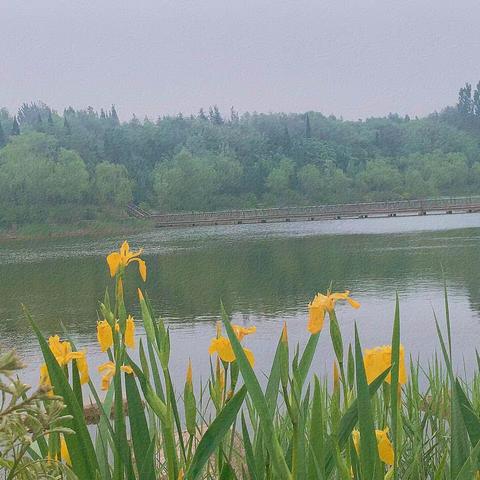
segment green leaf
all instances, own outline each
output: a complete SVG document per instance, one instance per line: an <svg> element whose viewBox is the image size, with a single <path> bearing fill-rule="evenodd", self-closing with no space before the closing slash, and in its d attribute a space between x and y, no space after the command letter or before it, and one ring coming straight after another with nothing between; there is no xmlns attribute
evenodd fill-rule
<svg viewBox="0 0 480 480"><path fill-rule="evenodd" d="M229 401L210 425L199 443L196 450L189 468L185 475L185 480L195 480L199 478L207 461L217 448L235 420L247 393L247 389L244 385Z"/></svg>
<svg viewBox="0 0 480 480"><path fill-rule="evenodd" d="M338 431L338 442L339 448L343 449L345 447L358 420L358 399L355 399L340 420L340 425ZM368 386L370 398L374 396L379 388L381 387L390 371L390 366L381 374ZM330 447L326 456L326 476L328 479L332 472L334 464L334 455Z"/></svg>
<svg viewBox="0 0 480 480"><path fill-rule="evenodd" d="M85 421L83 409L79 405L76 397L62 369L51 351L47 342L26 309L24 307L24 312L39 342L44 358L55 394L62 396L66 405L65 413L73 418L64 421L64 426L75 431L75 435L66 435L65 439L72 463L72 469L80 480L88 480L95 479L99 473L99 467L92 442Z"/></svg>
<svg viewBox="0 0 480 480"><path fill-rule="evenodd" d="M461 387L460 383L458 379L456 379L455 386L464 421L470 440L472 447L474 447L480 440L480 419L476 414L473 406L469 400Z"/></svg>
<svg viewBox="0 0 480 480"><path fill-rule="evenodd" d="M448 373L452 387L452 394L450 411L451 419L450 428L451 426L451 460L450 464L451 474L451 478L455 478L459 473L463 467L469 456L470 448L470 443L468 437L468 433L464 421L463 415L457 390L454 386L455 382L452 365L450 358L451 358L448 352L436 317L434 313L436 327ZM449 320L447 321L447 329L449 325ZM448 309L447 311L447 319L448 319ZM446 299L446 306L448 304Z"/></svg>
<svg viewBox="0 0 480 480"><path fill-rule="evenodd" d="M281 335L277 345L275 354L270 373L268 377L268 381L265 393L265 397L270 410L273 416L277 405L277 401L279 389L281 372L281 362L282 352L283 344L282 346Z"/></svg>
<svg viewBox="0 0 480 480"><path fill-rule="evenodd" d="M144 470L142 479L155 479L154 464L154 460L153 455L149 457L146 456L145 446L150 444L151 441L144 410L144 407L133 375L125 373L125 382L129 421L132 441L137 466L143 465Z"/></svg>
<svg viewBox="0 0 480 480"><path fill-rule="evenodd" d="M251 480L258 480L257 467L254 454L253 449L244 416L242 411L241 419L242 431L242 436L245 452L245 458L247 465L248 471L250 475Z"/></svg>
<svg viewBox="0 0 480 480"><path fill-rule="evenodd" d="M390 393L391 402L392 432L394 455L394 480L398 478L397 464L398 466L399 436L399 432L398 423L400 418L399 411L398 395L399 383L400 353L400 317L398 293L397 292L396 299L393 333L392 334L392 359Z"/></svg>
<svg viewBox="0 0 480 480"><path fill-rule="evenodd" d="M363 478L370 479L382 478L374 424L370 401L370 395L364 365L362 351L359 338L357 326L355 324L355 352L356 374L358 417L360 437L360 461Z"/></svg>
<svg viewBox="0 0 480 480"><path fill-rule="evenodd" d="M287 466L283 452L277 438L271 414L267 403L257 378L244 352L242 347L235 334L222 304L222 319L228 336L230 341L244 381L255 408L258 414L264 437L268 439L266 443L277 478L291 480L291 474Z"/></svg>
<svg viewBox="0 0 480 480"><path fill-rule="evenodd" d="M296 370L296 374L297 380L300 390L301 390L305 381L311 366L314 357L318 342L320 334L321 333L311 334Z"/></svg>
<svg viewBox="0 0 480 480"><path fill-rule="evenodd" d="M315 375L314 380L314 393L311 408L311 415L309 433L309 447L308 478L313 480L316 479L323 480L325 477L325 452L324 439L325 435L324 428L324 414L319 378Z"/></svg>

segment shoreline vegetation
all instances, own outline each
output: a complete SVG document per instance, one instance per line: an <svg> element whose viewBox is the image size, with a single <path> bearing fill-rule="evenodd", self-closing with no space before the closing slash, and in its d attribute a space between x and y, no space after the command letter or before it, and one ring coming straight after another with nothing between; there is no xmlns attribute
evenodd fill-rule
<svg viewBox="0 0 480 480"><path fill-rule="evenodd" d="M474 87L468 83L459 90L457 103L422 118L413 118L392 113L385 117L350 121L312 111L301 113L239 113L233 109L226 115L213 105L207 112L202 109L195 115L179 115L121 121L114 106L106 110L66 108L59 113L42 102L23 104L16 113L0 108L0 229L11 230L13 225L66 224L95 219L124 211L128 204L133 203L147 210L163 213L190 211L206 211L418 199L468 195L478 193L480 186L480 82Z"/></svg>
<svg viewBox="0 0 480 480"><path fill-rule="evenodd" d="M56 239L66 238L89 237L100 237L121 236L154 230L155 226L154 222L148 219L122 218L123 219L99 220L86 220L80 221L70 224L34 224L22 225L16 228L0 229L0 243L5 243L19 241L26 241Z"/></svg>
<svg viewBox="0 0 480 480"><path fill-rule="evenodd" d="M33 391L16 378L21 365L15 354L0 352L0 386L8 400L0 405L0 473L7 478L50 478L118 480L200 480L229 479L300 480L458 480L479 478L480 436L480 357L474 375L469 379L458 377L452 361L451 342L452 334L447 295L445 287L445 321L435 319L440 353L425 365L409 357L408 346L401 343L401 313L397 295L393 318L391 344L366 348L361 344L361 324L346 324L336 316L336 304L341 302L354 309L362 308L349 291L318 293L305 308L305 328L309 335L306 345L292 345L288 337L288 323L279 324L272 366L255 366L255 352L247 347L249 336L256 334L256 325L233 325L222 304L205 361L210 362L210 375L204 384L195 376L196 368L185 351L185 383L174 386L170 372L170 330L155 314L143 285L150 273L141 249L133 252L126 241L106 258L106 264L112 280L98 308L97 339L105 361L95 366L85 351L76 349L67 332L45 338L25 307L24 312L41 348L44 362L39 367L39 388ZM320 335L329 336L334 352L329 360L333 373L321 379L316 376L315 357ZM125 270L137 268L139 318L134 319L124 297ZM98 424L88 427L83 404L85 397L92 397L99 413ZM342 330L354 329L354 344L344 344ZM95 368L101 373L101 382L95 386L88 372ZM136 336L136 324L142 322L146 337ZM265 389L260 379L267 372Z"/></svg>

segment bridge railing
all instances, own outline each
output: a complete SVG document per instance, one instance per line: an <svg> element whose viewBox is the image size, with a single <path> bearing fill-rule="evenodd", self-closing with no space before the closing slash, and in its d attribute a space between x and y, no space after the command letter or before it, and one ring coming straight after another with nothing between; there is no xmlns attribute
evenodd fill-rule
<svg viewBox="0 0 480 480"><path fill-rule="evenodd" d="M259 220L280 217L311 216L348 215L386 213L394 213L400 211L421 211L447 209L458 207L480 206L480 196L471 196L467 197L454 197L434 199L387 201L383 202L369 202L345 204L338 204L311 206L287 207L203 212L185 212L161 214L155 213L148 215L163 223L219 221L258 219Z"/></svg>

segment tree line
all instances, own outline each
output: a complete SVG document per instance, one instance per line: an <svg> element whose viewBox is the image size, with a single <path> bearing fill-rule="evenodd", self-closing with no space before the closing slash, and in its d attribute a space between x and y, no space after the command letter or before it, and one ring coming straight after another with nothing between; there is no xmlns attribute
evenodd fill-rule
<svg viewBox="0 0 480 480"><path fill-rule="evenodd" d="M460 89L457 104L422 118L413 118L391 114L386 117L349 121L315 112L296 114L272 113L239 113L233 109L225 116L214 106L195 115L162 116L156 120L132 118L122 123L114 106L98 112L91 108L76 110L70 107L59 113L41 102L25 104L13 115L5 109L0 109L0 226L33 222L65 222L120 214L131 201L157 211L205 210L388 200L474 194L480 191L480 83L473 89L469 83Z"/></svg>

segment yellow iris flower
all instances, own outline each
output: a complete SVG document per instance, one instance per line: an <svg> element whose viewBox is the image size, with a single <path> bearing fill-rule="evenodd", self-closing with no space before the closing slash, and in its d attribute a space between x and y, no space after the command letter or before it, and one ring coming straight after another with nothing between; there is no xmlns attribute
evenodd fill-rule
<svg viewBox="0 0 480 480"><path fill-rule="evenodd" d="M49 337L48 341L50 349L61 367L66 366L71 360L76 360L80 378L80 382L82 385L89 382L89 377L88 364L86 358L86 353L83 351L72 352L70 342L66 341L60 341L59 335ZM51 380L49 376L47 365L45 363L40 366L40 385L51 387Z"/></svg>
<svg viewBox="0 0 480 480"><path fill-rule="evenodd" d="M212 355L216 352L222 361L230 363L236 359L232 346L228 338L223 337L221 334L221 326L217 325L217 336L211 340L211 343L209 349L209 354ZM247 335L254 333L257 327L253 326L247 328L236 325L232 325L235 334L240 341ZM243 348L245 354L251 366L253 367L255 361L253 353L249 348Z"/></svg>
<svg viewBox="0 0 480 480"><path fill-rule="evenodd" d="M129 315L126 321L126 326L124 340L125 345L130 348L135 348L135 340L134 335L135 329L135 325L133 317Z"/></svg>
<svg viewBox="0 0 480 480"><path fill-rule="evenodd" d="M392 444L389 439L387 434L390 429L386 428L383 430L375 430L376 437L379 456L381 461L388 465L394 465L394 452ZM353 430L352 435L355 448L359 455L360 443L360 432L357 430Z"/></svg>
<svg viewBox="0 0 480 480"><path fill-rule="evenodd" d="M113 346L113 334L112 329L110 325L106 319L101 321L97 322L97 338L102 352L104 352ZM129 315L126 321L125 333L124 338L125 345L130 348L135 348L135 337L134 339L135 326L133 317ZM117 321L115 324L115 332L120 332L120 326Z"/></svg>
<svg viewBox="0 0 480 480"><path fill-rule="evenodd" d="M111 361L108 361L98 367L98 371L103 374L102 379L101 390L108 390L111 380L115 374L115 370L116 368L115 363ZM133 374L133 369L129 366L123 364L120 368L120 370L128 374Z"/></svg>
<svg viewBox="0 0 480 480"><path fill-rule="evenodd" d="M392 365L392 348L389 344L384 346L376 347L372 349L366 349L364 352L364 363L368 384L372 383L379 375ZM407 381L407 375L405 365L405 354L403 345L400 345L399 366L399 383L404 385ZM385 380L387 383L391 383L391 373L389 373Z"/></svg>
<svg viewBox="0 0 480 480"><path fill-rule="evenodd" d="M256 332L256 327L254 326L248 327L244 327L237 325L232 325L235 334L239 341L243 341L241 340L247 335L252 334Z"/></svg>
<svg viewBox="0 0 480 480"><path fill-rule="evenodd" d="M53 336L50 336L48 341L50 349L55 357L60 366L64 366L74 359L80 359L85 352L72 352L70 342L66 341L60 341L60 337L57 335Z"/></svg>
<svg viewBox="0 0 480 480"><path fill-rule="evenodd" d="M141 248L138 252L131 252L127 240L122 245L119 250L111 253L107 257L107 261L109 268L111 276L112 278L118 273L123 271L130 263L134 262L138 262L139 268L139 272L143 280L146 281L147 272L146 265L145 261L139 258L143 251Z"/></svg>
<svg viewBox="0 0 480 480"><path fill-rule="evenodd" d="M343 293L331 293L329 292L325 295L319 293L314 297L313 301L309 303L308 307L309 311L309 315L308 330L313 334L319 333L323 327L325 312L333 312L336 302L340 300L346 300L353 308L358 309L361 305L349 296L351 292L347 291Z"/></svg>
<svg viewBox="0 0 480 480"><path fill-rule="evenodd" d="M103 320L98 322L97 323L97 338L100 345L101 351L104 352L113 346L113 336L112 329L107 320Z"/></svg>
<svg viewBox="0 0 480 480"><path fill-rule="evenodd" d="M87 361L85 352L79 352L83 355L82 356L76 359L77 368L79 372L80 380L80 384L82 385L88 383L89 379L89 373Z"/></svg>

